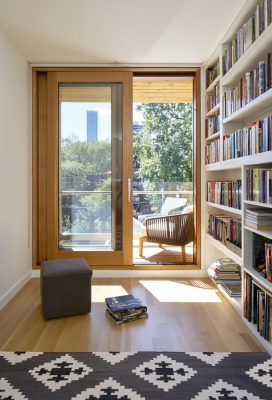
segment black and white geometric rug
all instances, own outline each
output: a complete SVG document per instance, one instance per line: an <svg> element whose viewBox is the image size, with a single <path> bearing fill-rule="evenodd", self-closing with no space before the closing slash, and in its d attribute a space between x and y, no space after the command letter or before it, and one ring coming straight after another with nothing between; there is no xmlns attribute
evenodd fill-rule
<svg viewBox="0 0 272 400"><path fill-rule="evenodd" d="M109 353L105 352L91 353L87 352L75 353L0 352L0 400L7 400L66 400L70 399L77 400L212 400L272 400L272 360L267 353L222 353L132 352Z"/></svg>

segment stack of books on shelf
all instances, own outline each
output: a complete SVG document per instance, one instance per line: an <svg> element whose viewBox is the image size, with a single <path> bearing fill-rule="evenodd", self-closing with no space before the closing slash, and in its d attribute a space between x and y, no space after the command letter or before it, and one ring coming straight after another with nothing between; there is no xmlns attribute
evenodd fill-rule
<svg viewBox="0 0 272 400"><path fill-rule="evenodd" d="M249 209L245 209L245 226L259 230L270 231L271 231L272 234L272 210L270 209L258 208L253 208Z"/></svg>
<svg viewBox="0 0 272 400"><path fill-rule="evenodd" d="M262 337L271 343L272 343L272 298L250 275L246 274L245 283L245 300L244 315L247 320L255 325L256 325L257 330Z"/></svg>
<svg viewBox="0 0 272 400"><path fill-rule="evenodd" d="M209 215L209 234L215 239L219 241L223 244L229 249L233 252L240 256L241 256L241 218L234 218L225 216L213 215Z"/></svg>
<svg viewBox="0 0 272 400"><path fill-rule="evenodd" d="M225 49L223 59L223 75L231 68L250 46L267 28L270 24L272 20L272 0L261 0L256 7L252 13L249 18L238 30L232 40L225 45Z"/></svg>
<svg viewBox="0 0 272 400"><path fill-rule="evenodd" d="M222 282L221 285L222 289L231 297L241 297L241 280L234 282Z"/></svg>
<svg viewBox="0 0 272 400"><path fill-rule="evenodd" d="M127 294L129 295L125 295L107 298L105 299L106 305L106 312L109 317L117 324L119 324L136 320L146 318L148 317L147 308L138 298L131 294Z"/></svg>
<svg viewBox="0 0 272 400"><path fill-rule="evenodd" d="M246 171L246 199L250 201L272 204L272 168L253 168Z"/></svg>
<svg viewBox="0 0 272 400"><path fill-rule="evenodd" d="M207 181L207 201L209 202L239 209L241 209L241 192L242 186L240 179L235 181Z"/></svg>
<svg viewBox="0 0 272 400"><path fill-rule="evenodd" d="M217 283L221 283L219 284L226 283L234 283L231 281L239 281L241 280L240 271L240 266L231 259L229 258L220 258L209 266L208 271L209 276Z"/></svg>
<svg viewBox="0 0 272 400"><path fill-rule="evenodd" d="M272 150L272 117L268 116L262 120L252 122L251 126L242 128L235 131L223 137L223 159L227 160L247 156L256 154Z"/></svg>

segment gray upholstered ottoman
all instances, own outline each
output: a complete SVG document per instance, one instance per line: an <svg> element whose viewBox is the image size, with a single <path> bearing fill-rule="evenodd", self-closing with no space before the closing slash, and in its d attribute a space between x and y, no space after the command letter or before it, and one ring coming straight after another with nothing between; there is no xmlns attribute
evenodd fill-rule
<svg viewBox="0 0 272 400"><path fill-rule="evenodd" d="M54 318L79 314L88 313L91 309L91 283L92 271L88 266L84 259L67 259L65 260L61 260L43 261L41 264L41 273L40 277L41 289L41 300L43 315L45 319L49 319Z"/></svg>

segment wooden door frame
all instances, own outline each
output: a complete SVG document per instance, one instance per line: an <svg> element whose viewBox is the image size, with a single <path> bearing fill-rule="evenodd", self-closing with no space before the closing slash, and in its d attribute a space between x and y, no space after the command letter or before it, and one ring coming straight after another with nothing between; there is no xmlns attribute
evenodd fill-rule
<svg viewBox="0 0 272 400"><path fill-rule="evenodd" d="M32 146L33 150L32 155L32 177L33 181L32 208L32 230L33 234L32 243L33 268L39 268L39 264L42 256L46 253L46 249L51 245L46 242L51 239L52 226L46 222L47 214L52 210L55 214L57 204L51 204L50 209L46 205L43 196L45 189L42 189L40 183L41 176L46 177L46 182L48 182L48 176L52 173L52 169L56 167L56 156L53 157L53 163L49 168L49 174L44 161L39 158L39 150L44 144L39 136L39 132L44 131L48 129L47 124L54 124L49 117L49 121L45 121L46 108L51 106L45 100L40 90L40 77L47 74L48 72L65 73L67 78L73 76L73 81L75 72L89 72L103 74L104 79L112 72L126 73L131 72L131 82L133 73L150 73L178 75L189 75L194 77L194 100L193 104L194 126L194 131L193 135L194 145L193 163L194 167L194 205L195 221L194 264L183 266L166 265L162 266L155 265L151 266L137 266L136 269L201 269L201 263L201 147L201 80L200 67L110 67L106 68L88 67L34 67L32 70L32 125L33 135ZM130 120L126 118L124 124L124 129L132 131L132 117L131 113L132 107L132 91L131 91L124 100L124 116L130 116ZM132 242L132 231L128 229L128 221L124 221L123 234L124 240ZM127 252L122 259L122 268L136 270L129 262L130 256ZM94 267L98 269L111 268L115 269L117 267L109 262L104 265ZM124 134L124 148L129 149L128 136ZM127 195L127 182L124 178L123 185L123 190L126 197ZM56 250L50 252L50 257L54 258L58 255ZM132 166L127 173L126 178L132 177ZM53 144L52 139L46 140L46 146L51 146ZM48 198L51 188L46 187L47 194L46 198ZM126 152L128 157L132 160L132 152ZM71 257L78 257L79 253L75 252ZM59 255L60 258L65 257L64 253ZM81 251L79 256L84 256Z"/></svg>
<svg viewBox="0 0 272 400"><path fill-rule="evenodd" d="M33 218L35 224L42 225L43 249L40 248L39 244L32 245L36 252L36 264L40 262L43 258L40 257L41 251L45 259L53 259L74 258L83 257L93 265L97 264L104 265L132 265L132 249L130 244L132 241L132 202L128 203L128 179L132 177L132 133L132 72L113 72L109 73L104 71L99 72L87 71L76 72L60 71L50 71L47 75L47 83L46 100L40 101L42 106L46 101L46 106L44 106L46 126L41 133L36 125L37 136L39 140L34 141L37 148L37 142L44 141L46 146L46 154L45 167L42 174L38 169L35 181L40 192L40 188L45 182L46 186L44 191L45 195L45 199L40 196L36 197L38 204L43 203L46 205L46 221L37 220ZM123 198L123 205L122 209L123 215L122 222L123 250L106 252L100 251L94 251L90 252L84 251L79 252L67 251L62 251L58 249L59 236L58 238L59 226L58 216L59 214L59 203L58 199L59 193L58 171L59 165L59 137L58 133L59 129L59 117L58 84L61 82L110 83L123 83L123 119L122 123L123 127L123 163L126 167L123 172L122 186ZM38 108L37 115L41 118L41 113ZM36 212L40 207L35 206Z"/></svg>

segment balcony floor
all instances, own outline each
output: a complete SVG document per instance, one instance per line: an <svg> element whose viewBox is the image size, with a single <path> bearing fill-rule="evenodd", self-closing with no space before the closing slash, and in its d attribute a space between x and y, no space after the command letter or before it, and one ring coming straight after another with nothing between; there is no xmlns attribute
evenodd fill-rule
<svg viewBox="0 0 272 400"><path fill-rule="evenodd" d="M158 244L145 242L143 249L143 255L141 258L139 255L139 239L133 241L133 263L137 265L138 264L150 265L157 264L184 264L182 255L181 251L181 247L175 246L163 245L163 249L159 247ZM186 246L186 264L193 264L193 243Z"/></svg>

